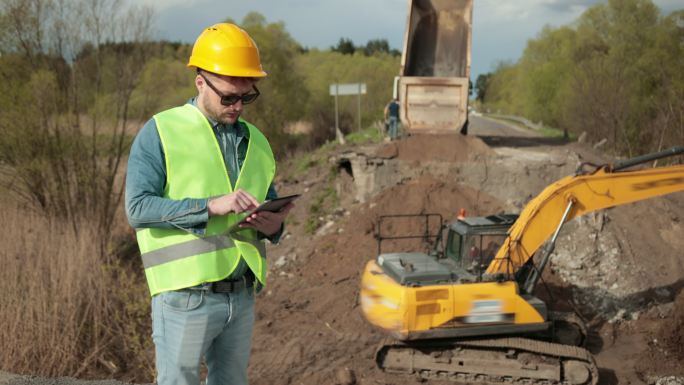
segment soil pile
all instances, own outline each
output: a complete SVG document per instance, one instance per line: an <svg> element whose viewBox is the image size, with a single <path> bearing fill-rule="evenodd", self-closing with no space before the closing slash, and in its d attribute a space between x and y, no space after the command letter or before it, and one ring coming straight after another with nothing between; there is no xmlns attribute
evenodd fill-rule
<svg viewBox="0 0 684 385"><path fill-rule="evenodd" d="M672 376L684 376L684 292L680 292L675 301L665 306L657 312L655 311L649 312L648 316L643 321L635 323L643 330L646 337L647 348L640 358L637 368L646 377L655 373L660 373Z"/></svg>
<svg viewBox="0 0 684 385"><path fill-rule="evenodd" d="M500 210L501 205L495 199L464 186L424 177L387 189L370 201L353 208L338 218L327 234L316 237L294 235L284 243L295 240L300 247L296 252L287 250L283 256L287 262L271 271L269 287L258 302L251 381L255 384L293 384L334 383L340 372L353 371L358 384L395 383L419 383L418 378L387 375L380 372L374 367L374 351L383 336L371 328L362 317L358 302L360 274L366 263L375 257L377 246L373 236L378 214L439 213L449 220L455 218L454 207L472 208L476 206L487 212ZM400 234L412 233L418 229L422 230L421 222L401 220L382 230ZM409 241L400 248L421 251L424 245ZM279 249L273 252L278 258Z"/></svg>
<svg viewBox="0 0 684 385"><path fill-rule="evenodd" d="M493 151L477 137L465 136L458 134L435 134L431 135L421 134L410 136L401 140L390 142L379 147L375 152L375 156L383 158L396 158L403 161L413 161L424 162L428 161L447 162L462 162L473 158L478 155L492 155Z"/></svg>
<svg viewBox="0 0 684 385"><path fill-rule="evenodd" d="M668 322L663 323L660 333L660 339L665 342L669 349L680 362L684 362L684 292L680 292L674 304L674 314L672 323Z"/></svg>

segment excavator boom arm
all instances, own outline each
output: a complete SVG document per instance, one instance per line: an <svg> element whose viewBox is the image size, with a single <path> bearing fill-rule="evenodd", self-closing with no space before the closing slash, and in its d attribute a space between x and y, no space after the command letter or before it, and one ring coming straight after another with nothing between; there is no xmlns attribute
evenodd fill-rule
<svg viewBox="0 0 684 385"><path fill-rule="evenodd" d="M570 201L574 203L565 221L598 210L621 205L684 190L684 165L673 166L633 171L612 172L610 168L604 167L591 174L565 177L549 186L527 204L517 220L510 229L507 240L498 251L485 273L490 274L512 274L527 262L557 228Z"/></svg>

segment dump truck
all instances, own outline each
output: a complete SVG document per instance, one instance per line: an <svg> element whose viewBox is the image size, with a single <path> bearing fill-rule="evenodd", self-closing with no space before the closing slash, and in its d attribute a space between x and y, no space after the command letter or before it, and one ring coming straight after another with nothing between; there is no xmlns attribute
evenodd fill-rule
<svg viewBox="0 0 684 385"><path fill-rule="evenodd" d="M468 103L471 57L471 40L473 0L409 0L400 71L400 75L395 80L395 96L400 104L400 119L403 127L408 133L455 132L467 133L468 117Z"/></svg>
<svg viewBox="0 0 684 385"><path fill-rule="evenodd" d="M684 164L634 170L630 168L646 162L684 153L684 146L607 165L582 164L576 173L551 184L525 206L520 214L493 215L482 217L464 217L445 225L435 235L428 232L429 214L425 219L425 232L415 236L435 244L427 251L381 253L382 238L380 224L376 231L379 252L376 258L368 262L362 276L360 295L361 308L367 320L389 336L376 353L376 364L383 370L472 384L511 383L597 385L599 371L592 354L582 346L586 337L586 326L576 314L551 311L545 302L535 295L535 288L553 252L557 238L564 224L574 218L591 212L684 190Z"/></svg>

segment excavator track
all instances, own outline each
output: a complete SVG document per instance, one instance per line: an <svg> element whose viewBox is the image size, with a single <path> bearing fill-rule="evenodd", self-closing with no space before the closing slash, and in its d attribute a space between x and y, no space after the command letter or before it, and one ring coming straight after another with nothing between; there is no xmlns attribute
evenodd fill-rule
<svg viewBox="0 0 684 385"><path fill-rule="evenodd" d="M549 311L548 318L553 322L554 330L553 342L560 343L560 344L578 346L584 346L588 335L588 331L585 322L578 316L574 313L568 312Z"/></svg>
<svg viewBox="0 0 684 385"><path fill-rule="evenodd" d="M542 385L596 385L598 381L598 369L592 354L583 348L523 338L494 338L485 339L441 341L437 340L406 344L389 339L377 351L376 360L379 367L387 372L393 373L414 374L427 379L449 380L464 384L491 385L511 384Z"/></svg>

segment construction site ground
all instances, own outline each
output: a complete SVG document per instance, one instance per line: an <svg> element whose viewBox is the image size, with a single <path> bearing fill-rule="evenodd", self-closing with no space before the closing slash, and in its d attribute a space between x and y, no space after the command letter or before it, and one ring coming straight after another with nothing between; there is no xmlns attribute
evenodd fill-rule
<svg viewBox="0 0 684 385"><path fill-rule="evenodd" d="M447 221L454 220L461 207L471 216L502 212L520 212L526 202L553 181L574 173L581 161L599 164L612 161L591 145L541 137L532 132L485 118L472 116L469 136L454 134L411 135L397 141L363 146L338 146L329 151L316 151L305 160L291 160L281 165L277 185L280 194L302 194L287 223L282 242L268 248L269 268L268 285L258 297L249 382L254 385L337 384L343 385L426 384L420 377L383 373L375 367L374 352L384 335L365 322L359 306L359 280L364 265L378 253L373 231L379 214L440 213ZM573 220L561 232L554 255L537 292L553 309L575 311L588 323L590 334L587 348L596 356L600 371L600 384L684 384L684 192L610 209ZM0 374L0 384L87 384L81 381L61 379L48 380ZM399 223L391 228L398 233L412 231L414 225ZM402 250L419 245L395 243L386 245L388 249Z"/></svg>

